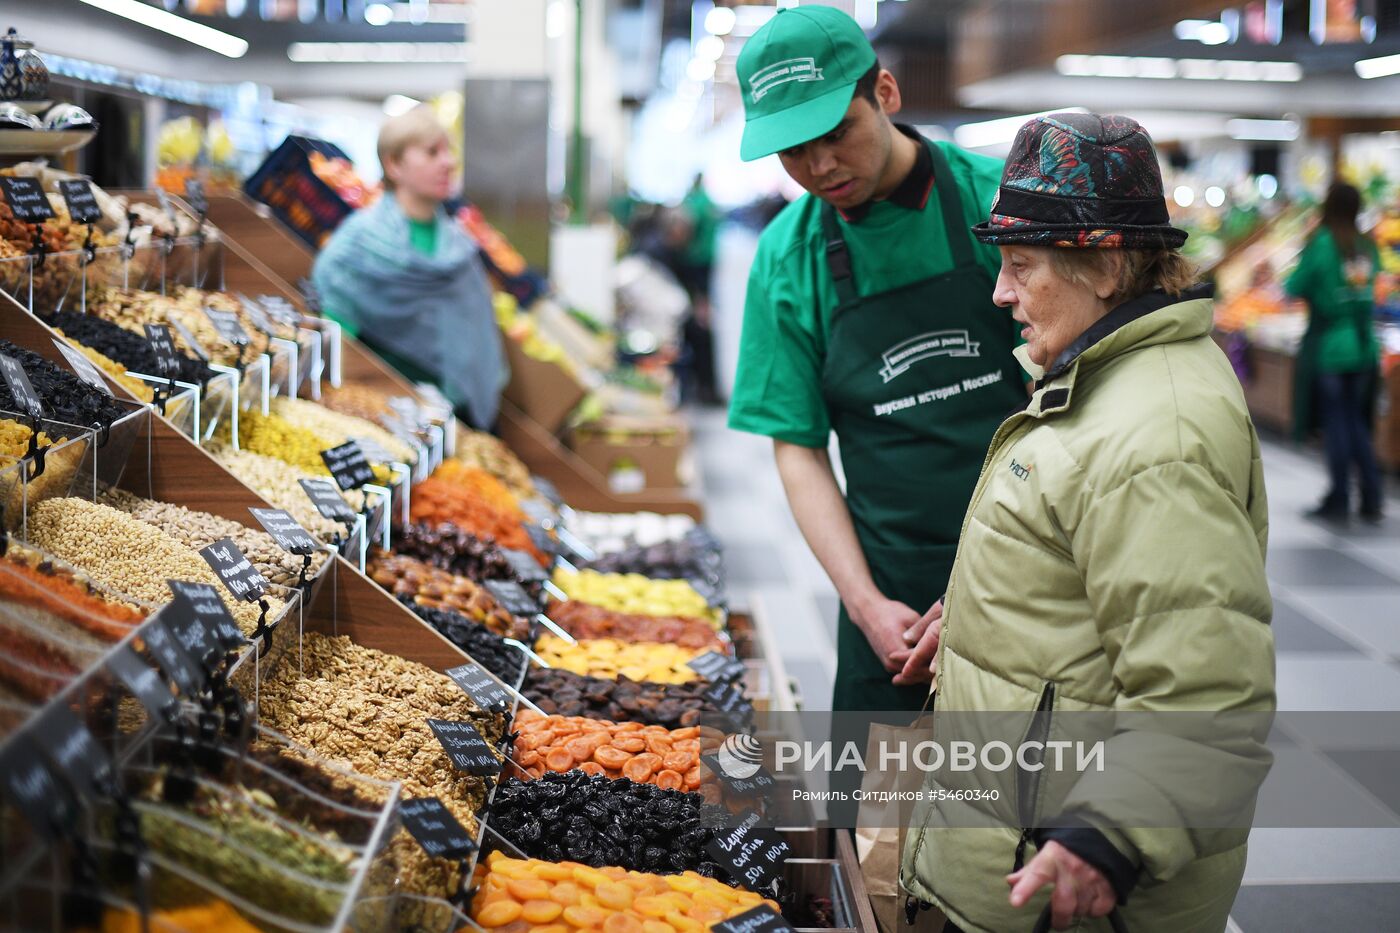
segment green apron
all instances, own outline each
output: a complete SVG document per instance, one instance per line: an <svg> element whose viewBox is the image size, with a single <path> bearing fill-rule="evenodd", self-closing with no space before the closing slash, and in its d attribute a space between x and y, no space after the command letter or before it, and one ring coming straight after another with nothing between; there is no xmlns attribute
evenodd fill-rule
<svg viewBox="0 0 1400 933"><path fill-rule="evenodd" d="M1027 399L1020 369L1013 357L1014 331L1007 311L992 304L994 281L977 257L945 154L932 145L934 177L953 266L948 272L893 289L861 297L852 278L850 256L833 208L823 205L827 263L838 295L822 376L823 396L838 440L846 479L846 501L875 584L881 593L922 613L945 593L964 515L991 438L1006 414ZM836 682L832 710L920 710L929 692L926 686L897 687L843 605L838 621Z"/></svg>

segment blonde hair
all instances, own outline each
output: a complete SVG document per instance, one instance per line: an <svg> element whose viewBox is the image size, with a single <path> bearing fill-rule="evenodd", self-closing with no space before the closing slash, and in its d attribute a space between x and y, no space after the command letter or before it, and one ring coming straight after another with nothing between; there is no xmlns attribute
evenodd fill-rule
<svg viewBox="0 0 1400 933"><path fill-rule="evenodd" d="M1051 258L1056 273L1066 280L1088 288L1107 277L1113 277L1114 293L1110 301L1117 304L1132 299L1151 291L1160 290L1176 298L1199 281L1198 269L1176 250L1164 248L1134 249L1082 248L1050 247ZM1115 273L1112 253L1121 258Z"/></svg>
<svg viewBox="0 0 1400 933"><path fill-rule="evenodd" d="M397 162L408 148L415 146L429 147L439 139L447 137L447 129L438 119L431 108L426 105L419 105L404 113L389 119L381 126L377 143L377 152L383 174L383 182L386 189L392 191L394 187L388 169L390 162Z"/></svg>

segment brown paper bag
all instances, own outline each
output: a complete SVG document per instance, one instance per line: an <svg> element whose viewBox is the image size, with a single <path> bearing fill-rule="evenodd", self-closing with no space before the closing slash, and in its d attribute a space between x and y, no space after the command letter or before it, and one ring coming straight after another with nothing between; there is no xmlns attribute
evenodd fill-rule
<svg viewBox="0 0 1400 933"><path fill-rule="evenodd" d="M881 933L941 933L946 923L943 914L935 908L918 912L912 926L905 921L906 892L900 887L899 876L902 851L908 830L910 804L866 800L861 801L855 836L855 844L862 874ZM932 726L932 715L925 711L911 727L898 727L875 723L870 726L865 758L866 763L878 761L881 743L916 742L930 734ZM865 794L916 789L922 782L923 777L868 767L863 777L861 789Z"/></svg>

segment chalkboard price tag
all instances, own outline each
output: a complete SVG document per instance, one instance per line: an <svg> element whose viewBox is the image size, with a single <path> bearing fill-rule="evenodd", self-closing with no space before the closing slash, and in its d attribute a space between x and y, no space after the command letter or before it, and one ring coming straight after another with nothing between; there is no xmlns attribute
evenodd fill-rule
<svg viewBox="0 0 1400 933"><path fill-rule="evenodd" d="M147 323L144 327L147 338L156 358L157 366L160 372L156 374L168 379L179 374L181 366L181 357L175 345L173 336L169 328L162 324L153 324Z"/></svg>
<svg viewBox="0 0 1400 933"><path fill-rule="evenodd" d="M256 329L269 336L276 336L273 325L260 303L246 296L240 295L240 301L245 314Z"/></svg>
<svg viewBox="0 0 1400 933"><path fill-rule="evenodd" d="M717 755L702 755L700 760L711 773L717 777L731 795L742 797L755 797L775 789L778 784L772 774L760 765L749 762L731 762L729 768Z"/></svg>
<svg viewBox="0 0 1400 933"><path fill-rule="evenodd" d="M43 404L19 361L6 354L0 354L0 374L8 386L17 406L35 419L43 417Z"/></svg>
<svg viewBox="0 0 1400 933"><path fill-rule="evenodd" d="M109 396L113 394L100 370L84 355L59 338L53 338L53 342L78 377L85 383L101 391Z"/></svg>
<svg viewBox="0 0 1400 933"><path fill-rule="evenodd" d="M541 611L542 607L539 601L530 595L517 581L510 580L487 579L483 584L496 601L510 614L526 618L532 618Z"/></svg>
<svg viewBox="0 0 1400 933"><path fill-rule="evenodd" d="M254 602L266 593L267 581L258 571L230 538L225 538L199 550L200 554L235 598L245 602Z"/></svg>
<svg viewBox="0 0 1400 933"><path fill-rule="evenodd" d="M512 696L511 692L476 662L469 662L444 672L484 711L508 710Z"/></svg>
<svg viewBox="0 0 1400 933"><path fill-rule="evenodd" d="M206 362L210 359L208 352L198 341L189 329L177 319L172 317L168 321L175 331L192 353L201 360Z"/></svg>
<svg viewBox="0 0 1400 933"><path fill-rule="evenodd" d="M129 646L124 645L117 648L107 661L106 667L144 707L151 715L169 723L178 715L178 704L165 681L157 670L143 662Z"/></svg>
<svg viewBox="0 0 1400 933"><path fill-rule="evenodd" d="M0 176L0 189L15 218L26 223L41 223L53 218L55 214L39 180L27 177Z"/></svg>
<svg viewBox="0 0 1400 933"><path fill-rule="evenodd" d="M404 800L399 804L400 815L404 826L430 856L439 858L460 859L472 853L477 847L474 840L460 823L435 796Z"/></svg>
<svg viewBox="0 0 1400 933"><path fill-rule="evenodd" d="M729 872L732 878L750 890L760 891L768 889L781 878L782 867L792 851L788 843L771 830L759 826L759 816L752 810L746 810L726 827L716 831L715 836L705 847L705 851L717 862Z"/></svg>
<svg viewBox="0 0 1400 933"><path fill-rule="evenodd" d="M427 722L446 752L456 770L476 776L486 776L500 773L502 766L489 744L476 728L470 723L429 718Z"/></svg>
<svg viewBox="0 0 1400 933"><path fill-rule="evenodd" d="M140 636L147 649L160 667L185 695L195 695L201 690L206 676L195 660L181 645L172 631L167 627L163 611L151 618L141 627Z"/></svg>
<svg viewBox="0 0 1400 933"><path fill-rule="evenodd" d="M534 487L543 497L557 508L564 505L564 500L557 488L552 482L538 475L531 475L530 479Z"/></svg>
<svg viewBox="0 0 1400 933"><path fill-rule="evenodd" d="M99 221L102 217L102 211L97 202L90 182L85 179L62 180L57 185L64 200L70 217L74 223L89 224Z"/></svg>
<svg viewBox="0 0 1400 933"><path fill-rule="evenodd" d="M702 677L712 682L733 682L745 676L746 668L742 661L730 658L721 652L709 651L686 662L686 665Z"/></svg>
<svg viewBox="0 0 1400 933"><path fill-rule="evenodd" d="M560 548L559 542L541 526L533 523L525 523L524 527L534 546L543 553L547 555L558 555Z"/></svg>
<svg viewBox="0 0 1400 933"><path fill-rule="evenodd" d="M76 804L70 792L54 774L35 743L28 735L18 735L8 742L0 759L0 786L14 807L38 832L50 839L57 837L65 826L70 826L76 817Z"/></svg>
<svg viewBox="0 0 1400 933"><path fill-rule="evenodd" d="M521 509L531 521L542 526L553 522L557 519L554 511L544 500L531 498L520 500L519 504Z"/></svg>
<svg viewBox="0 0 1400 933"><path fill-rule="evenodd" d="M236 650L245 643L245 638L215 587L208 583L168 580L167 584L187 613L200 621L205 629L210 632L224 651Z"/></svg>
<svg viewBox="0 0 1400 933"><path fill-rule="evenodd" d="M538 583L549 579L549 575L533 556L527 552L516 549L503 549L503 552L513 571L520 580L525 583Z"/></svg>
<svg viewBox="0 0 1400 933"><path fill-rule="evenodd" d="M328 479L300 479L299 483L322 516L332 521L347 524L355 524L356 515L335 485Z"/></svg>
<svg viewBox="0 0 1400 933"><path fill-rule="evenodd" d="M209 206L202 180L195 178L191 178L186 181L185 188L185 199L193 211L201 217L207 215Z"/></svg>
<svg viewBox="0 0 1400 933"><path fill-rule="evenodd" d="M224 340L233 345L240 348L247 345L250 341L247 333L242 326L235 313L205 306L204 311L206 316Z"/></svg>
<svg viewBox="0 0 1400 933"><path fill-rule="evenodd" d="M370 465L359 445L353 441L349 441L344 444L321 452L322 459L341 490L349 490L356 489L374 480L374 475Z"/></svg>
<svg viewBox="0 0 1400 933"><path fill-rule="evenodd" d="M299 556L311 554L316 548L316 541L287 511L279 509L270 509L250 508L251 513L282 549Z"/></svg>
<svg viewBox="0 0 1400 933"><path fill-rule="evenodd" d="M67 777L70 785L88 800L98 800L113 791L114 767L110 757L84 724L65 707L55 706L44 712L30 734L61 773Z"/></svg>
<svg viewBox="0 0 1400 933"><path fill-rule="evenodd" d="M723 921L710 925L709 929L718 933L778 933L795 930L782 916L764 904Z"/></svg>

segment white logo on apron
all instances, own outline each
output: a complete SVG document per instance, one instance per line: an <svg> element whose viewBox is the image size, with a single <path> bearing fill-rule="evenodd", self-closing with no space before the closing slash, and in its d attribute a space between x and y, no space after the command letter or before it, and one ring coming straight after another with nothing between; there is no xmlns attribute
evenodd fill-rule
<svg viewBox="0 0 1400 933"><path fill-rule="evenodd" d="M946 330L918 335L894 346L882 354L883 365L879 371L883 381L887 383L907 371L915 363L937 356L962 357L980 357L979 343L971 341L967 330Z"/></svg>

